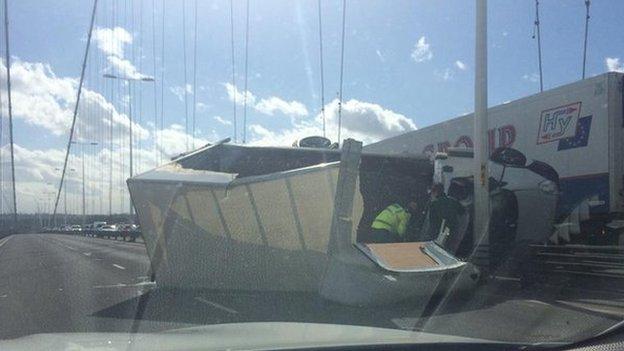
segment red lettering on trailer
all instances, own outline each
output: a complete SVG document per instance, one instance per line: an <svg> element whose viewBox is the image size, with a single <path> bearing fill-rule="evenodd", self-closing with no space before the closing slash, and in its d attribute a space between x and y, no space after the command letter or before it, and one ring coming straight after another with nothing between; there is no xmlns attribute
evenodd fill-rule
<svg viewBox="0 0 624 351"><path fill-rule="evenodd" d="M488 144L490 152L499 147L511 147L515 143L516 137L516 128L512 125L504 125L500 127L488 130ZM446 152L452 143L447 140L438 142L435 144L429 144L424 147L422 153L428 155L432 155L436 152ZM472 148L474 145L470 135L461 135L452 145L455 147L461 147Z"/></svg>

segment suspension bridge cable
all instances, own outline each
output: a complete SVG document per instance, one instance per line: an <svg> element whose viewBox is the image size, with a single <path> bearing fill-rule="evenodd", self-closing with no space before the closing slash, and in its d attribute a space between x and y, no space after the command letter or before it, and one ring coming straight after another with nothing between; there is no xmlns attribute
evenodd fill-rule
<svg viewBox="0 0 624 351"><path fill-rule="evenodd" d="M3 142L4 138L4 129L3 102L3 98L1 93L0 95L0 227L4 227L4 216L5 212L4 205L4 198L5 194L4 189L4 165L2 161L4 154Z"/></svg>
<svg viewBox="0 0 624 351"><path fill-rule="evenodd" d="M0 92L0 226L4 228L5 212L5 203L4 199L5 193L4 185L5 187L4 178L4 164L2 160L4 155L4 143L3 145L4 137L4 127L3 104L3 98Z"/></svg>
<svg viewBox="0 0 624 351"><path fill-rule="evenodd" d="M104 108L99 108L98 128L99 134L99 164L103 166L105 163L104 149L105 151L105 127L104 120L106 116ZM99 67L96 71L98 74L98 78L100 82L99 88L101 94L105 99L106 93L106 80L98 73L103 71L105 66L104 55L101 51L98 51L99 60L98 61ZM105 171L104 167L98 167L100 171L99 190L99 213L104 215L104 199L105 177ZM106 23L105 11L101 16L102 27L104 27ZM66 197L66 191L64 191L64 197Z"/></svg>
<svg viewBox="0 0 624 351"><path fill-rule="evenodd" d="M125 208L125 195L123 189L123 182L125 166L125 152L126 142L125 135L126 131L121 123L118 128L119 132L120 147L119 150L121 163L119 169L119 176L117 185L120 198L120 213L123 213L123 209ZM125 116L129 117L128 103L130 99L126 100L127 95L125 85L129 83L119 79L119 94L122 98L122 106ZM124 0L123 5L121 9L122 13L120 15L120 26L127 28L128 26L127 8L128 2ZM123 84L124 89L120 88Z"/></svg>
<svg viewBox="0 0 624 351"><path fill-rule="evenodd" d="M143 59L142 61L143 51L143 0L139 0L139 43L138 70L140 75L142 75L143 69ZM141 127L143 122L143 90L141 84L139 84L138 89L138 126ZM137 173L141 173L142 157L142 138L138 136L138 147L137 160L138 158L137 167Z"/></svg>
<svg viewBox="0 0 624 351"><path fill-rule="evenodd" d="M195 146L196 114L196 101L197 91L196 87L197 83L197 39L197 0L194 0L194 29L193 60L193 98L192 105L193 103L192 112L192 149L195 150Z"/></svg>
<svg viewBox="0 0 624 351"><path fill-rule="evenodd" d="M165 121L164 115L165 107L164 93L165 89L165 68L166 64L165 57L165 0L162 0L161 7L161 50L160 54L161 58L160 72L161 76L160 95L160 124L161 128L160 132L159 139L162 143L163 132ZM161 148L160 155L160 162L162 163L164 159L164 152Z"/></svg>
<svg viewBox="0 0 624 351"><path fill-rule="evenodd" d="M249 29L249 0L246 0L246 16L245 39L245 48L244 71L244 99L243 122L243 136L242 143L245 144L246 142L247 109L248 91L248 51Z"/></svg>
<svg viewBox="0 0 624 351"><path fill-rule="evenodd" d="M585 79L586 73L586 60L587 52L588 32L588 28L590 16L590 0L585 0L586 11L585 22L584 40L583 53L582 75L582 79Z"/></svg>
<svg viewBox="0 0 624 351"><path fill-rule="evenodd" d="M16 195L15 172L14 144L13 133L12 99L11 91L10 58L9 26L8 0L4 0L4 4L5 50L5 59L7 74L7 88L8 108L9 136L10 148L11 170L12 195L13 205L13 220L15 226L17 223L17 208Z"/></svg>
<svg viewBox="0 0 624 351"><path fill-rule="evenodd" d="M234 138L234 142L237 143L237 118L236 114L237 110L236 101L237 100L236 96L237 92L235 78L235 60L234 37L234 19L233 0L230 0L230 16L231 38L231 55L232 77L232 86L233 94L232 92L233 108L233 120Z"/></svg>
<svg viewBox="0 0 624 351"><path fill-rule="evenodd" d="M339 90L338 113L338 142L340 145L341 139L341 124L342 112L343 90L343 85L344 63L344 52L345 42L346 4L346 0L343 0L342 19L341 53L340 62L340 75Z"/></svg>
<svg viewBox="0 0 624 351"><path fill-rule="evenodd" d="M56 197L52 218L54 219L56 215L59 201L66 173L69 154L71 149L71 143L74 135L74 131L76 122L76 118L78 110L84 78L91 40L97 6L98 0L94 0L86 46L81 70L81 74L77 91L77 94L70 131L69 139L67 144L67 148L64 160L64 164L59 187ZM5 0L5 20L7 16L6 9L7 0ZM9 105L10 103L10 94L9 96ZM8 39L7 41L7 49L8 47ZM8 38L8 32L7 34L7 40ZM6 26L8 26L7 22ZM7 54L8 56L8 49ZM13 178L14 180L14 173Z"/></svg>
<svg viewBox="0 0 624 351"><path fill-rule="evenodd" d="M535 13L534 32L533 36L534 40L537 34L538 60L539 70L540 88L540 92L544 91L543 90L543 81L542 62L541 43L540 26L539 13L539 0L535 0Z"/></svg>
<svg viewBox="0 0 624 351"><path fill-rule="evenodd" d="M322 24L322 15L321 0L318 0L318 17L319 39L319 50L320 72L320 87L321 111L323 127L323 137L326 137L326 121L325 112L324 89L324 80L323 47Z"/></svg>
<svg viewBox="0 0 624 351"><path fill-rule="evenodd" d="M158 123L158 105L157 92L158 88L155 80L153 87L153 105L154 109L153 134L152 136L153 140L153 146L154 158L158 164L158 156L157 145L158 141L157 137ZM156 58L156 33L155 16L156 18L155 9L155 0L151 0L152 8L152 56L153 66L152 75L156 80L156 65L157 67Z"/></svg>
<svg viewBox="0 0 624 351"><path fill-rule="evenodd" d="M114 134L114 114L115 106L114 108L115 96L114 94L115 90L115 82L111 81L109 83L110 89L110 93L111 103L112 107L110 112L109 139L109 189L108 193L109 207L109 216L112 221L113 191L113 154L114 142L113 138ZM114 0L111 3L111 23L110 42L109 44L112 49L114 42L113 31L115 27L115 17L116 7L115 5L116 1ZM111 74L114 68L111 64Z"/></svg>
<svg viewBox="0 0 624 351"><path fill-rule="evenodd" d="M183 88L184 92L185 118L185 129L186 147L186 151L190 150L189 149L189 132L188 109L188 103L187 80L187 63L186 40L186 0L182 0L182 35L183 53L184 83Z"/></svg>

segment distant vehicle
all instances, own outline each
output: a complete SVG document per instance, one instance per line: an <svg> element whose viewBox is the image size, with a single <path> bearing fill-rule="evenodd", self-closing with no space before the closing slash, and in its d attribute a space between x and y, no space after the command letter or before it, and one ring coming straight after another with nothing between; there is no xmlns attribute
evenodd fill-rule
<svg viewBox="0 0 624 351"><path fill-rule="evenodd" d="M70 225L69 228L70 231L76 232L80 232L82 231L82 227L79 225Z"/></svg>
<svg viewBox="0 0 624 351"><path fill-rule="evenodd" d="M122 239L125 241L129 241L133 242L137 239L140 234L139 226L135 224L121 224L118 230L120 234Z"/></svg>
<svg viewBox="0 0 624 351"><path fill-rule="evenodd" d="M112 235L112 237L116 237L117 233L117 229L116 225L105 225L101 226L97 234L98 237L105 237L110 238Z"/></svg>
<svg viewBox="0 0 624 351"><path fill-rule="evenodd" d="M332 144L328 138L320 136L309 136L296 141L292 143L292 147L309 148L333 149L335 149L339 145L335 144Z"/></svg>
<svg viewBox="0 0 624 351"><path fill-rule="evenodd" d="M93 221L92 227L94 231L101 230L105 225L106 227L107 223L103 221L95 221L94 223Z"/></svg>

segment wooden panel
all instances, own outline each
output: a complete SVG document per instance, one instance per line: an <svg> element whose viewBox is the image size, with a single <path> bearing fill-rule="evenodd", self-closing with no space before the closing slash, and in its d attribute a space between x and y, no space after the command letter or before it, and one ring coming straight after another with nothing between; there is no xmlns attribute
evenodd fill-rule
<svg viewBox="0 0 624 351"><path fill-rule="evenodd" d="M425 267L435 267L439 265L434 259L424 252L425 243L419 242L414 242L410 243L394 243L372 244L365 244L374 256L385 264L388 268L395 269L413 269Z"/></svg>

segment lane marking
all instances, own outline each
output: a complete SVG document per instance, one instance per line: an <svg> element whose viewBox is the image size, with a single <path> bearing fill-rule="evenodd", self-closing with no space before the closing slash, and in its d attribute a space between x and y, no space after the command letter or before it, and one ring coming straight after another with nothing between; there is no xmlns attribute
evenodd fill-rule
<svg viewBox="0 0 624 351"><path fill-rule="evenodd" d="M239 313L235 310L222 305L205 299L201 297L194 297L194 299L198 301L213 307L231 314L237 314Z"/></svg>
<svg viewBox="0 0 624 351"><path fill-rule="evenodd" d="M525 300L519 300L522 302L533 304L539 304L541 305L553 307L551 304L546 302L532 299L529 299Z"/></svg>
<svg viewBox="0 0 624 351"><path fill-rule="evenodd" d="M122 265L113 264L113 266L119 269L123 270L127 269L125 267L121 266Z"/></svg>
<svg viewBox="0 0 624 351"><path fill-rule="evenodd" d="M0 247L1 247L8 242L11 238L12 237L8 237L6 238L1 242L0 243Z"/></svg>
<svg viewBox="0 0 624 351"><path fill-rule="evenodd" d="M510 277L502 276L498 276L494 275L493 278L494 280L507 281L512 281L519 282L522 280L519 278Z"/></svg>
<svg viewBox="0 0 624 351"><path fill-rule="evenodd" d="M83 255L87 256L91 256L93 254L90 252L83 252Z"/></svg>
<svg viewBox="0 0 624 351"><path fill-rule="evenodd" d="M128 287L133 288L152 287L156 287L156 283L151 281L149 282L141 282L133 284L117 283L118 284L106 285L98 285L92 287L98 289L109 288L123 288Z"/></svg>

